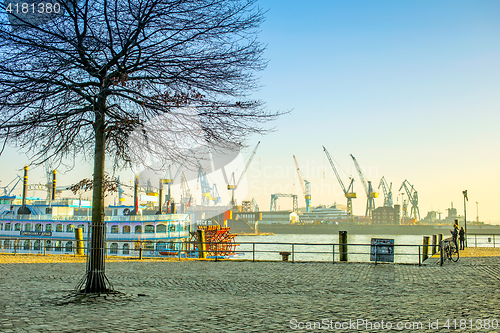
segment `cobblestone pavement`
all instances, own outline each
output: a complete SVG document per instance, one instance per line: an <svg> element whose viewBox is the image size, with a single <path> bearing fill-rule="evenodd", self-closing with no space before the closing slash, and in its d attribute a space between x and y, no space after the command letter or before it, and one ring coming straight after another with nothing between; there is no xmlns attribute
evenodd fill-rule
<svg viewBox="0 0 500 333"><path fill-rule="evenodd" d="M96 297L60 305L77 283L85 271L85 263L18 263L0 264L0 332L263 332L311 331L315 322L321 322L321 328L316 324L317 331L352 332L500 332L495 326L500 317L499 289L500 285L500 257L462 258L458 263L446 263L443 267L432 265L425 266L384 264L249 262L199 262L195 261L131 262L111 262L107 264L107 275L117 290L123 292L123 296ZM393 325L392 330L377 328L383 319L386 329L389 322ZM466 328L460 329L460 319L467 319ZM438 328L429 328L429 319L433 324L438 320ZM356 327L358 320L365 320L371 322ZM450 319L450 329L443 327L446 319ZM454 318L458 326L454 330Z"/></svg>

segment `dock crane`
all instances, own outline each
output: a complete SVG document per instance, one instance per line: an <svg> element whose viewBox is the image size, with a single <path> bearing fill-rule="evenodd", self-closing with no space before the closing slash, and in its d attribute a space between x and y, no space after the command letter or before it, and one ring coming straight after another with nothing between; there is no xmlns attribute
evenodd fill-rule
<svg viewBox="0 0 500 333"><path fill-rule="evenodd" d="M337 178L338 181L344 193L344 195L347 199L347 210L348 218L350 223L354 223L354 217L352 207L352 200L353 198L357 198L357 193L353 193L353 185L354 179L353 177L349 177L350 180L349 187L346 189L336 169L332 159L324 145L323 149Z"/></svg>
<svg viewBox="0 0 500 333"><path fill-rule="evenodd" d="M171 169L171 165L169 165L165 175L165 178L161 179L160 178L160 182L159 187L162 188L163 184L167 184L167 194L165 197L165 201L168 208L170 206L171 196L171 187L172 185L175 181L180 173L183 166L183 164L181 164L177 170L174 176L172 177ZM167 172L168 174L168 179L167 176Z"/></svg>
<svg viewBox="0 0 500 333"><path fill-rule="evenodd" d="M418 194L414 187L405 179L401 186L399 190L400 191L404 188L405 191L408 197L408 199L412 206L411 207L410 218L415 218L416 220L420 220L420 215L418 205Z"/></svg>
<svg viewBox="0 0 500 333"><path fill-rule="evenodd" d="M304 194L306 206L306 212L310 212L311 200L311 189L310 182L304 179L304 181L302 178L297 161L295 155L293 155L294 160L299 180L300 183Z"/></svg>
<svg viewBox="0 0 500 333"><path fill-rule="evenodd" d="M384 176L383 176L380 181L378 188L382 187L384 195L384 206L387 207L391 207L393 206L392 189L392 181L389 186L388 184Z"/></svg>
<svg viewBox="0 0 500 333"><path fill-rule="evenodd" d="M367 204L366 208L365 215L371 218L372 217L372 213L375 208L374 198L378 198L378 192L375 192L372 187L371 181L366 181L362 171L357 161L353 155L351 153L350 157L351 156L354 162L357 171L360 178L366 194L367 196Z"/></svg>
<svg viewBox="0 0 500 333"><path fill-rule="evenodd" d="M252 160L256 153L257 149L260 144L260 141L259 141L252 152L246 164L244 169L239 178L237 182L235 180L235 176L234 171L231 176L232 182L232 184L228 184L227 187L228 190L231 190L232 194L231 195L231 206L234 207L236 206L236 202L235 200L234 193L237 188L242 180L244 175L249 167Z"/></svg>

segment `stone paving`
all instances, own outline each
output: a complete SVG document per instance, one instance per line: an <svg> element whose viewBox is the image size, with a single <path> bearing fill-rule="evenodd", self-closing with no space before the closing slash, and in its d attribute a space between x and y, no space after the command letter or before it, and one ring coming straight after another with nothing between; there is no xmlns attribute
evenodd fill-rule
<svg viewBox="0 0 500 333"><path fill-rule="evenodd" d="M434 265L355 264L351 263L312 263L205 261L131 261L106 263L107 276L122 296L96 297L62 304L84 273L86 265L82 262L0 263L0 332L282 332L303 331L366 332L500 332L496 327L500 318L500 257L462 258L458 263L446 263L443 267ZM467 320L465 329L460 328L461 319ZM438 328L429 326L429 319L433 325L438 320ZM450 328L445 328L446 319L450 319ZM392 330L386 328L390 321ZM386 326L380 327L382 320Z"/></svg>

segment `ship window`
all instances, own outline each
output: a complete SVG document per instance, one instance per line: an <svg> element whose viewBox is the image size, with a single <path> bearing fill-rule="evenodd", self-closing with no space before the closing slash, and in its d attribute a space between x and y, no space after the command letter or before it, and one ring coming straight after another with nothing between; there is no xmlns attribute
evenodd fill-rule
<svg viewBox="0 0 500 333"><path fill-rule="evenodd" d="M11 223L6 223L5 226L5 231L11 231Z"/></svg>
<svg viewBox="0 0 500 333"><path fill-rule="evenodd" d="M66 232L74 232L74 225L70 224L71 225L67 225L66 228Z"/></svg>
<svg viewBox="0 0 500 333"><path fill-rule="evenodd" d="M27 241L24 241L23 248L25 250L30 250L31 245L29 240L25 240Z"/></svg>
<svg viewBox="0 0 500 333"><path fill-rule="evenodd" d="M21 229L21 223L16 223L14 229L16 231L20 231Z"/></svg>
<svg viewBox="0 0 500 333"><path fill-rule="evenodd" d="M49 240L47 240L45 244L46 250L47 248L50 252L50 250L52 247L52 242Z"/></svg>
<svg viewBox="0 0 500 333"><path fill-rule="evenodd" d="M55 245L55 251L62 251L62 243L61 241L57 241Z"/></svg>
<svg viewBox="0 0 500 333"><path fill-rule="evenodd" d="M158 224L156 229L157 233L166 233L166 225L162 224Z"/></svg>
<svg viewBox="0 0 500 333"><path fill-rule="evenodd" d="M123 226L122 232L125 234L129 234L131 230L130 226L128 225L124 225L126 226Z"/></svg>
<svg viewBox="0 0 500 333"><path fill-rule="evenodd" d="M112 243L110 247L110 254L117 254L118 252L118 244L116 243Z"/></svg>
<svg viewBox="0 0 500 333"><path fill-rule="evenodd" d="M5 240L4 243L4 249L9 249L10 247L10 242L9 240Z"/></svg>
<svg viewBox="0 0 500 333"><path fill-rule="evenodd" d="M128 255L129 253L129 245L130 244L127 243L123 244L123 253L124 255ZM130 230L130 227L129 228Z"/></svg>
<svg viewBox="0 0 500 333"><path fill-rule="evenodd" d="M85 225L84 224L79 224L77 227L77 228L81 228L83 233L84 231L85 233Z"/></svg>
<svg viewBox="0 0 500 333"><path fill-rule="evenodd" d="M61 224L57 224L56 227L56 232L63 232L63 225Z"/></svg>
<svg viewBox="0 0 500 333"><path fill-rule="evenodd" d="M0 230L4 229L3 228L3 223L0 223Z"/></svg>
<svg viewBox="0 0 500 333"><path fill-rule="evenodd" d="M139 242L134 242L134 248L135 250L139 250L141 247L141 243Z"/></svg>
<svg viewBox="0 0 500 333"><path fill-rule="evenodd" d="M40 223L36 224L35 225L35 231L42 231L42 224Z"/></svg>
<svg viewBox="0 0 500 333"><path fill-rule="evenodd" d="M154 251L154 243L150 241L146 242L145 241L144 249L148 251Z"/></svg>
<svg viewBox="0 0 500 333"><path fill-rule="evenodd" d="M155 228L154 225L145 225L145 231L143 232L148 233L153 233L155 232Z"/></svg>
<svg viewBox="0 0 500 333"><path fill-rule="evenodd" d="M33 249L36 250L40 250L41 248L41 244L40 240L36 240L34 243L34 245Z"/></svg>
<svg viewBox="0 0 500 333"><path fill-rule="evenodd" d="M66 243L65 251L68 252L72 252L73 250L73 243L70 241Z"/></svg>
<svg viewBox="0 0 500 333"><path fill-rule="evenodd" d="M25 223L25 231L31 231L32 229L32 225L31 223L27 223L26 225Z"/></svg>
<svg viewBox="0 0 500 333"><path fill-rule="evenodd" d="M141 225L137 225L136 227L135 225L135 233L138 234L142 233L142 227Z"/></svg>
<svg viewBox="0 0 500 333"><path fill-rule="evenodd" d="M112 225L111 228L111 233L114 234L118 234L119 232L119 226L117 225Z"/></svg>

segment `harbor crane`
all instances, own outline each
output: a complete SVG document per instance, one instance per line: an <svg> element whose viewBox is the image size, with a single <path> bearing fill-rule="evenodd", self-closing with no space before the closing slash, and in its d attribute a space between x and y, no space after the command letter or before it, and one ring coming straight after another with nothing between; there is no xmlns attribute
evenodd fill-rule
<svg viewBox="0 0 500 333"><path fill-rule="evenodd" d="M18 175L9 183L9 184L3 187L2 187L5 196L10 196L19 183L22 181L22 177ZM14 183L15 181L15 183L11 188L11 184Z"/></svg>
<svg viewBox="0 0 500 333"><path fill-rule="evenodd" d="M348 218L350 223L354 223L354 217L352 207L352 200L353 198L357 198L357 193L353 193L353 185L354 179L353 177L349 177L350 181L348 188L346 189L334 164L332 159L325 146L323 146L323 149L337 178L338 181L343 191L344 195L347 199L347 210Z"/></svg>
<svg viewBox="0 0 500 333"><path fill-rule="evenodd" d="M290 194L274 193L276 194L271 194L271 198L270 211L278 211L278 205L277 203L279 198L284 197L291 197L293 201L293 211L296 212L298 211L298 196L294 194Z"/></svg>
<svg viewBox="0 0 500 333"><path fill-rule="evenodd" d="M234 193L237 188L241 182L243 178L244 175L249 167L252 160L256 153L257 149L260 144L260 141L259 141L252 152L246 164L244 169L239 178L237 182L235 180L235 175L233 171L232 174L231 178L232 180L232 184L228 184L227 187L228 190L231 190L232 194L231 195L231 206L234 207L236 206L236 202L235 200Z"/></svg>
<svg viewBox="0 0 500 333"><path fill-rule="evenodd" d="M161 189L163 186L163 184L167 184L167 195L165 196L165 200L167 207L169 207L171 199L171 187L179 175L183 166L183 164L181 164L177 170L174 176L172 178L171 165L169 165L165 175L165 178L161 179L160 178L159 188ZM167 172L168 174L168 179L167 176Z"/></svg>
<svg viewBox="0 0 500 333"><path fill-rule="evenodd" d="M198 175L197 179L200 183L202 195L202 205L209 205L210 201L214 201L214 205L220 201L220 197L218 196L218 192L216 188L216 184L213 185L215 186L210 186L206 172L207 171L204 171L201 165L198 160L199 167L198 170Z"/></svg>
<svg viewBox="0 0 500 333"><path fill-rule="evenodd" d="M409 201L411 203L411 207L410 218L413 218L417 220L420 220L420 215L418 205L418 194L414 187L405 179L401 186L399 190L400 191L404 188L405 191Z"/></svg>
<svg viewBox="0 0 500 333"><path fill-rule="evenodd" d="M380 181L378 188L382 187L384 195L384 206L387 207L393 207L392 188L392 181L389 186L388 184L384 176L383 176Z"/></svg>
<svg viewBox="0 0 500 333"><path fill-rule="evenodd" d="M300 183L302 188L305 199L306 207L306 212L310 212L311 200L311 189L310 182L304 179L304 181L302 178L297 161L295 155L293 155L294 160L299 180Z"/></svg>
<svg viewBox="0 0 500 333"><path fill-rule="evenodd" d="M372 217L372 213L375 208L374 198L378 198L378 192L375 192L372 187L371 181L366 181L362 171L357 161L353 155L352 154L350 155L354 162L357 171L367 196L367 204L365 214L367 216L370 218Z"/></svg>

